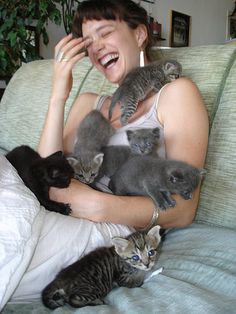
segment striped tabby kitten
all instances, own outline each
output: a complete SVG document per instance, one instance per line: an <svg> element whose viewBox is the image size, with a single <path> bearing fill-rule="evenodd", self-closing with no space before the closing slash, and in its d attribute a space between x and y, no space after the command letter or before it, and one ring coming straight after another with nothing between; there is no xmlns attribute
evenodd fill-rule
<svg viewBox="0 0 236 314"><path fill-rule="evenodd" d="M181 65L177 61L173 60L158 60L148 65L143 67L139 67L131 71L125 78L121 85L117 89L113 95L111 103L109 110L109 118L111 119L113 110L116 104L119 102L121 106L121 121L122 125L126 125L129 119L136 110L139 102L141 101L152 91L158 92L165 84L170 82L178 78L181 74L182 70Z"/></svg>
<svg viewBox="0 0 236 314"><path fill-rule="evenodd" d="M46 286L42 293L42 300L45 306L52 309L62 306L67 303L74 307L82 307L88 305L95 305L104 304L103 298L112 290L114 283L122 286L131 288L138 287L142 285L147 273L154 265L158 246L161 240L159 235L160 227L156 226L146 232L136 232L125 238L115 236L112 240L114 246L110 247L105 247L99 248L91 252L76 262L62 270L50 284Z"/></svg>
<svg viewBox="0 0 236 314"><path fill-rule="evenodd" d="M93 182L95 178L98 174L99 169L103 161L103 155L102 148L107 145L110 138L114 133L114 129L110 124L108 120L103 117L101 113L97 110L92 110L82 121L77 131L77 136L74 148L74 151L72 155L67 157L67 159L73 168L75 173L74 177L84 183L89 184Z"/></svg>

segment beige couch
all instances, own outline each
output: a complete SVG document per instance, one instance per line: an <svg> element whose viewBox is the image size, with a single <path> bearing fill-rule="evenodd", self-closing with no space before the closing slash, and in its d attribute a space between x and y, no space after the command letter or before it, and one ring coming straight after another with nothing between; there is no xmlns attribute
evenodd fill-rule
<svg viewBox="0 0 236 314"><path fill-rule="evenodd" d="M153 51L153 57L165 57L177 59L183 66L184 75L190 77L198 86L201 92L209 114L210 130L210 136L208 152L206 163L207 174L203 184L198 212L194 224L188 228L172 230L167 235L156 267L163 266L164 270L163 274L153 278L141 287L136 289L116 288L106 298L107 305L77 310L67 307L58 309L55 313L107 313L111 314L124 313L179 313L184 314L194 313L199 314L204 313L235 313L236 303L236 164L236 47L232 45L215 45L198 47ZM43 60L24 65L14 76L8 86L0 105L0 147L2 155L19 144L28 144L35 148L38 142L47 108L51 84L52 64L51 60ZM88 91L100 93L112 93L116 87L108 83L90 64L86 59L78 65L74 71L75 80L66 111L68 111L77 94ZM49 313L43 306L39 299L31 303L15 304L8 303L3 312L4 314L15 313ZM25 268L26 273L34 253L32 253ZM0 230L0 244L4 231ZM19 284L24 276L24 271L19 278ZM0 226L3 219L0 213ZM0 210L4 202L0 201ZM34 244L37 248L37 239Z"/></svg>

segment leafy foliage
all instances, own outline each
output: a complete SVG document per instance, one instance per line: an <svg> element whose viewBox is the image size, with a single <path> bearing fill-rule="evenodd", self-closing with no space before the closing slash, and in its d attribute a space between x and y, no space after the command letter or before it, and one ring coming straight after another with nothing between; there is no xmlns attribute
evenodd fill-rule
<svg viewBox="0 0 236 314"><path fill-rule="evenodd" d="M71 31L72 26L73 18L75 11L75 6L79 4L82 1L76 0L58 0L55 2L59 2L62 8L62 17L65 30L68 35Z"/></svg>
<svg viewBox="0 0 236 314"><path fill-rule="evenodd" d="M32 40L33 30L29 26L34 28L34 35L38 38L42 36L44 44L47 45L49 41L48 35L46 29L47 24L49 20L58 25L60 25L63 17L63 21L67 32L71 26L74 3L78 3L78 0L54 0L0 0L0 76L11 76L23 62L27 62L41 58L35 46L35 42ZM60 5L61 5L64 16L61 14Z"/></svg>

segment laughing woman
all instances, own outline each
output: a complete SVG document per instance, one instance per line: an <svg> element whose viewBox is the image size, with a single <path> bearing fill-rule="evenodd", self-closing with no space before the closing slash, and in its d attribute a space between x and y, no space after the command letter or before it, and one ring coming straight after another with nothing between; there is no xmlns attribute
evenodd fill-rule
<svg viewBox="0 0 236 314"><path fill-rule="evenodd" d="M64 108L72 86L72 70L76 63L80 62L85 56L83 49L87 49L88 55L93 65L111 82L120 85L128 73L140 65L140 53L144 51L145 65L150 62L149 54L151 41L146 11L131 0L88 0L80 3L74 21L74 31L76 38L70 34L61 40L55 48L54 75L52 91L47 115L38 150L42 156L46 156L58 150L62 150L68 153L72 152L77 129L82 119L95 107L107 118L111 97L88 93L79 95L70 111L67 121L64 127ZM128 126L124 128L120 123L120 110L119 106L115 109L111 123L120 132L114 135L114 144L125 144L125 131L129 128L151 126L161 128L162 156L168 158L181 160L197 167L203 167L206 154L208 139L208 120L206 111L200 94L193 82L185 78L181 78L164 86L158 94L152 93L139 103L137 110L130 120ZM97 191L74 179L67 189L51 189L50 197L54 200L71 204L72 216L86 219L96 222L110 222L114 224L121 224L143 229L151 224L159 224L162 228L181 227L190 224L193 220L195 215L199 197L199 187L195 192L191 201L186 202L179 197L174 195L177 206L165 212L157 212L152 200L148 197L124 196L117 196Z"/></svg>

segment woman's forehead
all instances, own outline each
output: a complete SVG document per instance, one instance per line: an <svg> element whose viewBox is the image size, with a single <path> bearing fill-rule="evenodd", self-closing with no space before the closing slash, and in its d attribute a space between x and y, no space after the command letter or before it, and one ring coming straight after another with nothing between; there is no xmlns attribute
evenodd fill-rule
<svg viewBox="0 0 236 314"><path fill-rule="evenodd" d="M104 29L110 27L114 27L118 26L119 23L122 23L118 20L109 20L103 19L101 20L85 20L82 25L82 30L83 36L87 36L92 34L94 33L98 33Z"/></svg>

